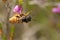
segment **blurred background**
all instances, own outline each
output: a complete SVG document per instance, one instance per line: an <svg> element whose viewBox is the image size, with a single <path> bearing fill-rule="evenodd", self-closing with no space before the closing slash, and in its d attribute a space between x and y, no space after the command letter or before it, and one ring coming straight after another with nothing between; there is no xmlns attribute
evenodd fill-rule
<svg viewBox="0 0 60 40"><path fill-rule="evenodd" d="M56 7L58 5L60 1L60 0L23 0L24 4L23 2L23 8L25 12L27 12L31 10L32 10L32 11L30 15L32 18L31 22L27 23L23 23L22 25L22 23L18 23L14 24L9 23L9 19L12 15L13 17L14 12L13 14L13 11L12 11L16 4L20 4L18 2L18 0L0 0L0 32L1 36L0 34L0 40L4 40L2 39L6 40L10 40L10 38L13 38L11 40L13 39L14 40L60 40L60 14L56 14L52 12L52 8ZM14 35L12 36L9 35Z"/></svg>

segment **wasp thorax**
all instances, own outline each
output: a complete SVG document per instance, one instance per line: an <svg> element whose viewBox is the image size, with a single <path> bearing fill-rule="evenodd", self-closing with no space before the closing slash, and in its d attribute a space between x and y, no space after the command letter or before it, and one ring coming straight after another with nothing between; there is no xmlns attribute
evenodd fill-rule
<svg viewBox="0 0 60 40"><path fill-rule="evenodd" d="M10 24L11 23L15 23L19 22L20 15L16 14L14 16L9 19Z"/></svg>

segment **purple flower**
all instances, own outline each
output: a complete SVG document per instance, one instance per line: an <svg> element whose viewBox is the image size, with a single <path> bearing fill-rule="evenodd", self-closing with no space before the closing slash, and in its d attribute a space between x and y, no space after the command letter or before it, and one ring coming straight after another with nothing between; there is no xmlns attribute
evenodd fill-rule
<svg viewBox="0 0 60 40"><path fill-rule="evenodd" d="M59 13L60 11L58 8L53 8L52 11L54 13Z"/></svg>
<svg viewBox="0 0 60 40"><path fill-rule="evenodd" d="M58 4L57 7L53 8L52 11L54 13L60 13L60 4Z"/></svg>
<svg viewBox="0 0 60 40"><path fill-rule="evenodd" d="M60 4L58 4L57 7L60 8Z"/></svg>
<svg viewBox="0 0 60 40"><path fill-rule="evenodd" d="M22 6L16 5L14 9L13 8L13 12L16 12L20 14L22 11L23 10Z"/></svg>

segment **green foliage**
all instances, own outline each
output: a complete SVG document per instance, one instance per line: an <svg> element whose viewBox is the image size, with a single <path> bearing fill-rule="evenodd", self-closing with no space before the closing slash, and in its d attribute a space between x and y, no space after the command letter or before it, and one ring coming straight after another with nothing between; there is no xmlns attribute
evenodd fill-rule
<svg viewBox="0 0 60 40"><path fill-rule="evenodd" d="M0 22L0 29L2 29L2 24Z"/></svg>
<svg viewBox="0 0 60 40"><path fill-rule="evenodd" d="M17 2L19 5L23 5L24 1L23 3L23 0L17 0Z"/></svg>
<svg viewBox="0 0 60 40"><path fill-rule="evenodd" d="M6 35L3 35L2 38L3 40L7 40Z"/></svg>
<svg viewBox="0 0 60 40"><path fill-rule="evenodd" d="M57 27L60 28L60 23L59 24L58 22Z"/></svg>
<svg viewBox="0 0 60 40"><path fill-rule="evenodd" d="M56 0L56 2L60 2L60 0Z"/></svg>
<svg viewBox="0 0 60 40"><path fill-rule="evenodd" d="M15 29L14 26L11 26L10 30L11 34L12 32L13 34Z"/></svg>

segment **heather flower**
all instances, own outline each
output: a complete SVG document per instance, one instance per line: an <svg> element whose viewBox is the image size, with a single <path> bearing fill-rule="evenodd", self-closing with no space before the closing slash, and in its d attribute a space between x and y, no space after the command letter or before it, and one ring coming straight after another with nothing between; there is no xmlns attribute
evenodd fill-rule
<svg viewBox="0 0 60 40"><path fill-rule="evenodd" d="M59 13L60 11L58 8L53 8L52 11L54 13Z"/></svg>
<svg viewBox="0 0 60 40"><path fill-rule="evenodd" d="M58 4L57 7L53 8L52 11L54 13L60 13L60 4Z"/></svg>
<svg viewBox="0 0 60 40"><path fill-rule="evenodd" d="M16 5L14 9L13 8L13 12L17 13L15 12L20 13L22 12L22 6Z"/></svg>

